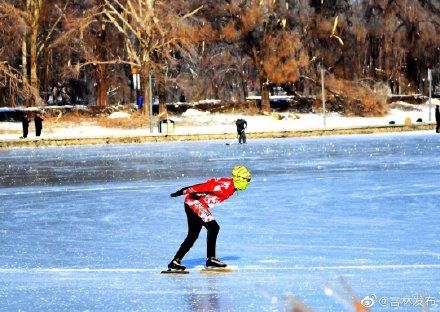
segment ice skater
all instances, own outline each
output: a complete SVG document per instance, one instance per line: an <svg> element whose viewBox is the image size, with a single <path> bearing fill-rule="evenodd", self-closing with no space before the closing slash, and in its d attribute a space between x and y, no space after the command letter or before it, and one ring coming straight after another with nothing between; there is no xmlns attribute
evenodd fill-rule
<svg viewBox="0 0 440 312"><path fill-rule="evenodd" d="M440 114L439 105L436 105L435 111L436 125L436 133L440 133Z"/></svg>
<svg viewBox="0 0 440 312"><path fill-rule="evenodd" d="M182 188L169 196L174 197L185 195L184 206L188 224L188 234L172 260L167 267L172 270L186 270L185 266L181 264L181 261L197 239L203 226L207 229L207 254L206 267L226 267L227 265L216 258L216 242L220 227L209 210L216 204L224 201L234 194L236 190L241 191L245 190L248 186L251 180L251 175L248 169L243 166L235 166L232 172L232 178L212 178L204 183Z"/></svg>
<svg viewBox="0 0 440 312"><path fill-rule="evenodd" d="M240 144L244 144L246 143L246 139L245 130L247 128L247 124L246 120L242 119L237 119L236 122L237 131L239 138L238 137L239 143Z"/></svg>

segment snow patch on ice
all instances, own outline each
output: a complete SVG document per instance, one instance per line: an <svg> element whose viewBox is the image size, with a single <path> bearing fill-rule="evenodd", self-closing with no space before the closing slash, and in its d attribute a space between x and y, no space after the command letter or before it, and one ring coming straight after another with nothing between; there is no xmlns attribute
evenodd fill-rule
<svg viewBox="0 0 440 312"><path fill-rule="evenodd" d="M260 260L256 262L263 263L282 263L287 261L278 260L276 259L267 259L263 260Z"/></svg>

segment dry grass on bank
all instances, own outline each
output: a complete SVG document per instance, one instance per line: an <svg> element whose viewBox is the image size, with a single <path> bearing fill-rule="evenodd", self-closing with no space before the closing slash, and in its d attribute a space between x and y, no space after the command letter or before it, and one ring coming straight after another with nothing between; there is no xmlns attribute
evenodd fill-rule
<svg viewBox="0 0 440 312"><path fill-rule="evenodd" d="M149 118L138 111L133 111L129 109L125 109L120 112L126 112L131 116L127 118L109 118L109 113L94 114L85 111L63 112L53 112L50 114L46 114L44 124L45 129L49 131L59 128L66 128L76 126L97 126L105 128L128 129L148 129L150 122ZM257 115L261 114L255 101L244 101L239 103L232 102L223 104L215 107L215 109L210 110L211 114L221 113L228 114L236 114ZM179 123L179 125L188 126L197 124L197 117L192 118L190 116L187 121L184 117ZM159 120L168 118L173 119L173 116L168 116L165 112L154 116L154 126L156 127ZM201 107L195 108L202 111L208 110L208 104L205 108ZM202 121L202 124L207 123ZM177 113L177 116L181 115Z"/></svg>
<svg viewBox="0 0 440 312"><path fill-rule="evenodd" d="M112 119L105 115L93 116L83 113L78 113L74 113L60 114L57 116L46 116L44 123L45 123L48 128L66 127L74 125L94 125L107 128L134 129L145 128L149 127L149 119L145 116L140 113L136 112L130 113L130 118L116 118Z"/></svg>
<svg viewBox="0 0 440 312"><path fill-rule="evenodd" d="M327 95L327 110L338 112L346 116L373 117L379 117L383 116L388 112L387 97L385 90L378 88L376 90L370 86L368 84L329 77L326 81L326 88L331 91ZM321 98L315 104L315 109L320 110L320 104Z"/></svg>
<svg viewBox="0 0 440 312"><path fill-rule="evenodd" d="M6 129L0 129L0 135L7 134L22 134L22 130Z"/></svg>
<svg viewBox="0 0 440 312"><path fill-rule="evenodd" d="M99 126L109 128L133 129L145 128L149 128L149 124L150 122L149 118L139 113L134 113L128 118L119 118L111 119L107 117L97 117L96 121Z"/></svg>

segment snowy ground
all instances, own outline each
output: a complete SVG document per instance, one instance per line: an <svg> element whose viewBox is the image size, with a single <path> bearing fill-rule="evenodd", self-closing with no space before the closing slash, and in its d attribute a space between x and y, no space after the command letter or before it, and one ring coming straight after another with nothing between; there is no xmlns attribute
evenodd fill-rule
<svg viewBox="0 0 440 312"><path fill-rule="evenodd" d="M421 301L425 302L430 311L439 311L440 287L439 197L440 135L412 133L395 135L374 135L268 140L252 140L246 145L225 146L225 142L195 142L79 147L1 150L0 158L0 310L12 311L283 311L286 294L299 299L315 311L351 311L329 288L345 293L339 279L342 275L359 297L376 296L374 311L421 311ZM247 191L239 193L212 211L221 226L217 255L235 269L230 275L202 275L197 268L204 263L206 232L202 232L198 241L184 260L192 273L185 276L165 276L158 273L165 267L185 236L186 224L181 198L171 199L168 194L184 186L200 182L211 176L228 176L232 167L237 164L247 165L253 173L253 182Z"/></svg>
<svg viewBox="0 0 440 312"><path fill-rule="evenodd" d="M243 118L249 122L247 132L259 132L317 129L324 128L322 114L305 114L281 113L283 119L278 120L271 116L258 115L254 116L230 114L213 114L191 110L181 116L169 116L175 123L175 133L186 134L236 133L235 122L236 118ZM425 122L429 122L429 104L420 105L406 105L415 109L411 111L405 111L401 109L391 109L387 116L371 118L353 117L343 117L335 113L328 115L326 119L326 128L339 128L388 125L391 120L398 124L403 124L408 116L414 124L419 117ZM129 130L101 127L92 124L70 125L63 124L59 125L55 124L50 125L44 124L42 138L73 137L116 136L148 135L150 132L148 123L143 129L133 129ZM21 123L0 122L0 140L11 139L17 139L21 134ZM434 109L436 105L440 105L439 99L433 99L431 110L431 122L435 121ZM29 138L35 138L34 123L30 123ZM158 131L156 124L154 132Z"/></svg>

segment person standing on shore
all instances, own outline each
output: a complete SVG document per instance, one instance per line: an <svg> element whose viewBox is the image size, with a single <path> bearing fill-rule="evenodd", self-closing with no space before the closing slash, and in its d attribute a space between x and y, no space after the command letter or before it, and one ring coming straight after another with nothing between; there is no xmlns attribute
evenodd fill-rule
<svg viewBox="0 0 440 312"><path fill-rule="evenodd" d="M236 122L238 137L239 135L239 139L238 139L240 144L244 144L246 143L246 139L245 130L247 128L247 124L246 120L242 119L238 119Z"/></svg>
<svg viewBox="0 0 440 312"><path fill-rule="evenodd" d="M44 119L41 113L37 113L34 119L36 134L36 135L38 138L41 134L42 128L42 124Z"/></svg>
<svg viewBox="0 0 440 312"><path fill-rule="evenodd" d="M21 138L27 138L29 126L29 124L31 120L28 114L29 113L24 113L24 114L22 118L22 122L23 134Z"/></svg>
<svg viewBox="0 0 440 312"><path fill-rule="evenodd" d="M183 92L182 91L179 98L179 102L185 103L186 102L186 98Z"/></svg>
<svg viewBox="0 0 440 312"><path fill-rule="evenodd" d="M436 133L440 133L440 114L439 105L436 105L435 111L436 125L437 123L436 128Z"/></svg>

